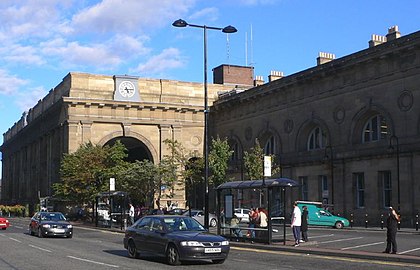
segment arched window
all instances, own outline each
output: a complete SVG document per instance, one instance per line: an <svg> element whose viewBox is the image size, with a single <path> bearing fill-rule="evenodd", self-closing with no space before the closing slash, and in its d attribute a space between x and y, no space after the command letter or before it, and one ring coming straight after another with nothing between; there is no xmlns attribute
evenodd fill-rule
<svg viewBox="0 0 420 270"><path fill-rule="evenodd" d="M381 115L376 115L372 117L366 122L366 123L363 129L362 140L363 143L376 141L384 139L386 139L388 132L388 127L385 118Z"/></svg>
<svg viewBox="0 0 420 270"><path fill-rule="evenodd" d="M274 136L270 136L266 142L264 148L264 154L267 155L274 155L275 153L275 141Z"/></svg>
<svg viewBox="0 0 420 270"><path fill-rule="evenodd" d="M325 148L327 139L326 138L326 133L319 127L315 127L310 134L307 143L307 150L312 150Z"/></svg>
<svg viewBox="0 0 420 270"><path fill-rule="evenodd" d="M239 143L236 141L232 141L231 144L231 148L232 154L230 158L230 161L237 161L241 159Z"/></svg>

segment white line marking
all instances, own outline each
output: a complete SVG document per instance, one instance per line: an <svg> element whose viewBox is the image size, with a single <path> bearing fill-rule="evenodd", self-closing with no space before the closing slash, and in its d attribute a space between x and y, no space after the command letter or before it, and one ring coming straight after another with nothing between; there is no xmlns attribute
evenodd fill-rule
<svg viewBox="0 0 420 270"><path fill-rule="evenodd" d="M375 245L384 244L384 242L376 242L378 243L373 243L361 245L351 247L341 248L341 250L345 250L358 248L363 247L371 246Z"/></svg>
<svg viewBox="0 0 420 270"><path fill-rule="evenodd" d="M19 243L23 243L21 241L14 238L9 237L9 239Z"/></svg>
<svg viewBox="0 0 420 270"><path fill-rule="evenodd" d="M313 239L315 238L319 238L328 237L334 236L334 234L330 234L328 235L323 235L315 236L307 237Z"/></svg>
<svg viewBox="0 0 420 270"><path fill-rule="evenodd" d="M404 254L415 251L420 250L420 248L416 248L414 249L408 250L403 252L399 252L396 254Z"/></svg>
<svg viewBox="0 0 420 270"><path fill-rule="evenodd" d="M19 226L14 226L14 227L19 229L23 229L23 227Z"/></svg>
<svg viewBox="0 0 420 270"><path fill-rule="evenodd" d="M7 237L5 235L1 234L0 235L0 236L5 237Z"/></svg>
<svg viewBox="0 0 420 270"><path fill-rule="evenodd" d="M333 240L329 241L319 242L321 244L329 243L338 242L347 241L359 239L361 239L364 237L356 237L352 238L342 239Z"/></svg>
<svg viewBox="0 0 420 270"><path fill-rule="evenodd" d="M43 251L50 252L51 254L52 251L46 249L36 246L32 245L29 245L29 246Z"/></svg>
<svg viewBox="0 0 420 270"><path fill-rule="evenodd" d="M72 256L68 256L66 257L70 258L86 262L88 262L96 264L108 266L116 268L120 268L119 267L118 265L113 265L100 262L98 262L86 259L76 257Z"/></svg>

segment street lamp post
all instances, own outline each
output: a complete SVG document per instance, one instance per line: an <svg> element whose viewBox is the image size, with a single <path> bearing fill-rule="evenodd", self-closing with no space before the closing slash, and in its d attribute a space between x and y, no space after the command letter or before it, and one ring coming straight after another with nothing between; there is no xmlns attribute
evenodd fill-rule
<svg viewBox="0 0 420 270"><path fill-rule="evenodd" d="M331 145L329 145L325 147L324 160L329 159L330 163L331 182L331 203L334 208L334 164L333 149ZM329 151L329 156L328 153L328 149Z"/></svg>
<svg viewBox="0 0 420 270"><path fill-rule="evenodd" d="M236 28L230 25L223 28L202 25L188 24L185 20L179 19L171 24L176 27L186 27L188 26L203 29L204 39L204 143L204 154L205 172L204 183L205 187L204 206L204 227L208 229L209 227L209 184L208 182L209 174L208 153L209 155L208 146L208 111L207 76L207 30L220 30L224 33L233 33L238 32Z"/></svg>
<svg viewBox="0 0 420 270"><path fill-rule="evenodd" d="M394 142L395 140L396 152L397 170L397 200L398 206L397 204L398 210L398 214L400 211L400 164L399 157L400 153L399 144L399 140L397 136L396 135L392 135L389 139L389 149L393 150L394 148Z"/></svg>

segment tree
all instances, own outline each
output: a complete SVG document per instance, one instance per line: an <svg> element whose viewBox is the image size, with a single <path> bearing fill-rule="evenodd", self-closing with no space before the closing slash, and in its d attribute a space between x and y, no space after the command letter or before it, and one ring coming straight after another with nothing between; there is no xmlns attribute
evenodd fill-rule
<svg viewBox="0 0 420 270"><path fill-rule="evenodd" d="M255 180L262 179L263 177L263 150L260 145L258 139L255 140L255 145L254 147L250 149L250 152L246 151L244 153L244 166L247 174L250 180Z"/></svg>
<svg viewBox="0 0 420 270"><path fill-rule="evenodd" d="M212 174L209 179L209 183L213 184L216 187L225 182L226 182L226 174L228 167L228 162L233 152L230 148L229 144L226 138L222 141L218 135L217 138L212 140L211 150L209 154L209 166L212 172Z"/></svg>
<svg viewBox="0 0 420 270"><path fill-rule="evenodd" d="M121 142L117 141L113 146L107 146L94 145L90 142L83 144L73 153L65 155L61 163L60 170L61 182L53 184L54 194L58 198L72 201L80 205L91 205L98 193L109 190L107 179L116 175L119 169L126 167L124 159L127 157L126 148Z"/></svg>

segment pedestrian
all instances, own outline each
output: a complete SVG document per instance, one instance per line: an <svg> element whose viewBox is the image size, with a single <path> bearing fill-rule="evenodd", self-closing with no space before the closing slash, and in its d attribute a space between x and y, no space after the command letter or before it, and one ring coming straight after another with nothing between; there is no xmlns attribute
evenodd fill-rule
<svg viewBox="0 0 420 270"><path fill-rule="evenodd" d="M247 235L250 238L255 238L255 230L258 220L258 213L256 209L255 208L251 208L251 210L249 213L249 222L248 227L249 229Z"/></svg>
<svg viewBox="0 0 420 270"><path fill-rule="evenodd" d="M238 217L235 215L234 214L230 222L230 226L233 234L236 236L234 237L242 238L243 235L242 234L241 230L239 226L240 221ZM238 241L238 239L235 240Z"/></svg>
<svg viewBox="0 0 420 270"><path fill-rule="evenodd" d="M308 230L308 211L307 206L303 206L302 209L301 226L302 239L301 242L307 242L308 240L307 232Z"/></svg>
<svg viewBox="0 0 420 270"><path fill-rule="evenodd" d="M301 212L297 204L297 202L294 202L293 207L294 205L294 208L292 216L291 229L292 227L295 242L294 246L297 247L299 246L301 231L300 233L302 217L301 216Z"/></svg>
<svg viewBox="0 0 420 270"><path fill-rule="evenodd" d="M258 218L259 222L258 227L261 228L260 234L260 238L267 238L268 240L268 228L267 230L268 222L267 213L265 209L263 208L258 208Z"/></svg>
<svg viewBox="0 0 420 270"><path fill-rule="evenodd" d="M397 232L399 217L396 212L392 207L389 207L389 214L388 216L386 226L387 224L387 245L385 251L382 252L384 253L389 253L396 254L397 252L396 234Z"/></svg>
<svg viewBox="0 0 420 270"><path fill-rule="evenodd" d="M129 203L129 211L130 225L133 225L134 223L135 210L133 204Z"/></svg>

